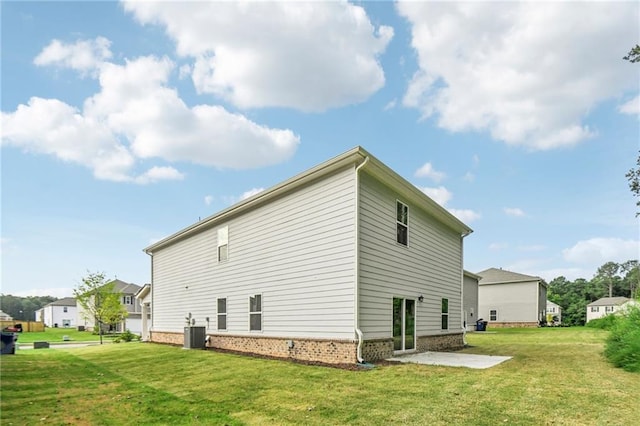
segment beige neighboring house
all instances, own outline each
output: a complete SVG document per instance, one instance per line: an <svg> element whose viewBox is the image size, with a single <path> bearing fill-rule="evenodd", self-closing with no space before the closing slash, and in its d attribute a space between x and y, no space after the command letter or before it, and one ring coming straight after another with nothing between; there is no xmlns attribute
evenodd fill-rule
<svg viewBox="0 0 640 426"><path fill-rule="evenodd" d="M463 276L463 321L467 331L471 331L475 330L476 321L479 319L478 314L478 284L481 277L477 275L465 270Z"/></svg>
<svg viewBox="0 0 640 426"><path fill-rule="evenodd" d="M128 315L121 323L116 324L112 331L121 332L127 330L140 335L142 331L142 310L140 305L136 302L135 295L140 291L141 287L135 284L125 282L118 279L108 282L114 284L114 291L120 293L120 303L126 308ZM93 330L95 326L93 318L89 318L79 304L78 307L78 325L83 327L89 331Z"/></svg>
<svg viewBox="0 0 640 426"><path fill-rule="evenodd" d="M76 322L78 317L77 312L77 303L75 298L71 297L66 297L50 303L35 312L35 321L42 322L44 323L46 327L51 327L55 328L59 327L64 328L69 328L76 327Z"/></svg>
<svg viewBox="0 0 640 426"><path fill-rule="evenodd" d="M547 284L541 277L522 274L497 268L491 268L477 273L481 278L479 282L478 293L478 316L489 323L487 327L537 327L541 321L546 321Z"/></svg>
<svg viewBox="0 0 640 426"><path fill-rule="evenodd" d="M395 354L463 348L463 238L473 231L441 206L362 148L357 147L181 230L145 248L151 262L152 325L150 335L152 342L184 344L186 318L206 330L208 347L303 360L350 364L388 358Z"/></svg>
<svg viewBox="0 0 640 426"><path fill-rule="evenodd" d="M547 320L547 324L560 325L562 321L562 307L554 302L547 300L546 308Z"/></svg>
<svg viewBox="0 0 640 426"><path fill-rule="evenodd" d="M596 319L604 317L604 316L618 312L624 311L626 307L640 304L636 301L625 297L604 297L587 305L586 312L586 322Z"/></svg>

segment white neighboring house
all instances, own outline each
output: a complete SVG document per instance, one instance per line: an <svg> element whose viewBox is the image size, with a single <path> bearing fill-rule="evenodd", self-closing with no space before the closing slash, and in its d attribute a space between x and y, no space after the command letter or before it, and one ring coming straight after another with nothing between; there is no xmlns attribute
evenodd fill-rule
<svg viewBox="0 0 640 426"><path fill-rule="evenodd" d="M463 278L463 307L464 315L463 320L467 331L472 331L476 329L476 321L479 319L478 314L478 284L481 277L477 275L465 270Z"/></svg>
<svg viewBox="0 0 640 426"><path fill-rule="evenodd" d="M141 312L141 330L140 335L142 341L150 341L151 311L151 284L146 284L135 294L135 298L138 302L140 306Z"/></svg>
<svg viewBox="0 0 640 426"><path fill-rule="evenodd" d="M623 311L626 307L640 304L636 301L625 297L604 297L587 305L586 312L586 322L603 317L610 314Z"/></svg>
<svg viewBox="0 0 640 426"><path fill-rule="evenodd" d="M9 315L0 310L0 320L3 321L11 321L14 319Z"/></svg>
<svg viewBox="0 0 640 426"><path fill-rule="evenodd" d="M121 332L128 330L136 334L141 334L142 329L141 310L140 305L135 302L135 296L141 288L140 286L117 279L109 282L114 284L114 292L121 293L120 303L126 308L128 315L122 322L115 325L112 331ZM84 326L86 330L91 331L95 328L94 320L87 315L80 305L78 307L78 325Z"/></svg>
<svg viewBox="0 0 640 426"><path fill-rule="evenodd" d="M152 316L151 341L183 345L187 317L206 329L208 347L330 363L353 363L387 358L399 353L461 348L463 344L462 282L463 278L463 238L473 231L449 212L362 148L357 147L347 152L190 226L146 248L152 266L151 301Z"/></svg>
<svg viewBox="0 0 640 426"><path fill-rule="evenodd" d="M498 268L490 268L477 273L480 277L478 293L478 315L486 321L493 327L538 327L541 321L546 320L547 285L541 277L522 274Z"/></svg>
<svg viewBox="0 0 640 426"><path fill-rule="evenodd" d="M562 320L562 307L554 302L547 300L546 308L547 318L547 323L552 323L555 325L561 324Z"/></svg>
<svg viewBox="0 0 640 426"><path fill-rule="evenodd" d="M67 328L76 327L77 323L77 306L76 299L72 297L67 297L50 303L35 312L35 321L42 322L44 323L46 327L56 327Z"/></svg>

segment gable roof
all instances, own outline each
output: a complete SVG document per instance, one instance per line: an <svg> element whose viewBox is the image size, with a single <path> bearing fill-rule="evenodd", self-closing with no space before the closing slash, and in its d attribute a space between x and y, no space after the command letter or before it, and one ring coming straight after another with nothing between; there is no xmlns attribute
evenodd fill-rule
<svg viewBox="0 0 640 426"><path fill-rule="evenodd" d="M347 166L362 166L362 170L367 172L376 177L386 184L399 189L400 194L413 201L442 223L463 235L469 235L473 230L417 188L361 147L358 146L336 157L318 165L279 184L250 197L175 233L143 249L147 254L151 254L157 250L217 225L233 217L265 204L277 197L294 190L313 181L329 175Z"/></svg>
<svg viewBox="0 0 640 426"><path fill-rule="evenodd" d="M478 285L510 283L525 282L538 281L544 284L544 280L540 277L522 274L506 270L495 268L490 268L477 273L481 278Z"/></svg>
<svg viewBox="0 0 640 426"><path fill-rule="evenodd" d="M558 308L562 308L561 306L549 300L546 301L547 306L558 307Z"/></svg>
<svg viewBox="0 0 640 426"><path fill-rule="evenodd" d="M67 297L52 302L44 306L77 306L77 303L75 298L71 297Z"/></svg>
<svg viewBox="0 0 640 426"><path fill-rule="evenodd" d="M118 279L116 279L109 282L109 284L114 283L114 292L119 292L125 294L135 294L142 288L135 284L125 282Z"/></svg>
<svg viewBox="0 0 640 426"><path fill-rule="evenodd" d="M627 302L632 299L624 297L604 297L588 304L587 307L594 306L619 306Z"/></svg>

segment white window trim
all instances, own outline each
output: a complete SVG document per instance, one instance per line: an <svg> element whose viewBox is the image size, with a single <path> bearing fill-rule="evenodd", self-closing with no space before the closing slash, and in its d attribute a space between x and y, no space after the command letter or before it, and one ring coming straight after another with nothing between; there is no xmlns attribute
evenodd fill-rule
<svg viewBox="0 0 640 426"><path fill-rule="evenodd" d="M441 298L441 331L448 331L450 327L448 326L450 325L449 322L450 317L449 312L450 308L449 303L449 298L443 298L445 297ZM446 314L447 320L447 328L442 328L442 317L445 316ZM447 300L447 312L442 312L442 308L443 300Z"/></svg>
<svg viewBox="0 0 640 426"><path fill-rule="evenodd" d="M216 258L218 263L222 263L228 261L229 257L229 245L228 243L229 239L228 230L228 226L224 226L217 229L217 241ZM220 248L226 246L226 258L221 260L220 256Z"/></svg>
<svg viewBox="0 0 640 426"><path fill-rule="evenodd" d="M490 309L489 312L489 321L498 321L498 310L496 309ZM491 312L494 311L495 311L495 319L491 319Z"/></svg>
<svg viewBox="0 0 640 426"><path fill-rule="evenodd" d="M226 332L228 329L228 299L225 295L225 297L220 297L216 298L216 331L221 332ZM222 314L218 312L218 300L222 299L226 300L225 301L225 307L226 311ZM223 329L219 328L219 315L224 315L225 317L225 328Z"/></svg>
<svg viewBox="0 0 640 426"><path fill-rule="evenodd" d="M264 301L262 293L255 293L251 294L247 297L248 309L248 331L251 333L262 333L264 329L264 323L263 318L264 307L263 305ZM251 314L260 314L260 330L251 330ZM260 295L260 311L251 311L251 297L255 297Z"/></svg>
<svg viewBox="0 0 640 426"><path fill-rule="evenodd" d="M408 248L409 246L409 218L410 212L408 204L404 203L404 202L397 199L396 200L395 212L396 220L396 236L395 240L397 245L403 247ZM397 215L398 203L406 207L407 211L407 223L405 224L399 221L398 220ZM406 241L407 241L406 245L399 242L398 240L397 233L397 229L398 225L401 225L406 227Z"/></svg>
<svg viewBox="0 0 640 426"><path fill-rule="evenodd" d="M132 305L132 296L128 295L124 295L123 298L123 304L126 305Z"/></svg>

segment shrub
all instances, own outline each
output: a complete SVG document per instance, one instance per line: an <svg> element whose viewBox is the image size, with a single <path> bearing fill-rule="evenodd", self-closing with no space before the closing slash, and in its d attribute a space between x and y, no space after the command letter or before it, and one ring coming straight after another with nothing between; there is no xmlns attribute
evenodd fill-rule
<svg viewBox="0 0 640 426"><path fill-rule="evenodd" d="M640 307L634 305L626 313L618 318L606 341L605 354L608 360L616 366L630 372L640 372Z"/></svg>
<svg viewBox="0 0 640 426"><path fill-rule="evenodd" d="M588 327L606 330L610 330L614 328L620 319L619 315L610 314L600 318L592 320L585 324Z"/></svg>
<svg viewBox="0 0 640 426"><path fill-rule="evenodd" d="M122 333L119 337L122 341L126 342L130 342L135 338L138 337L128 329L126 331Z"/></svg>

